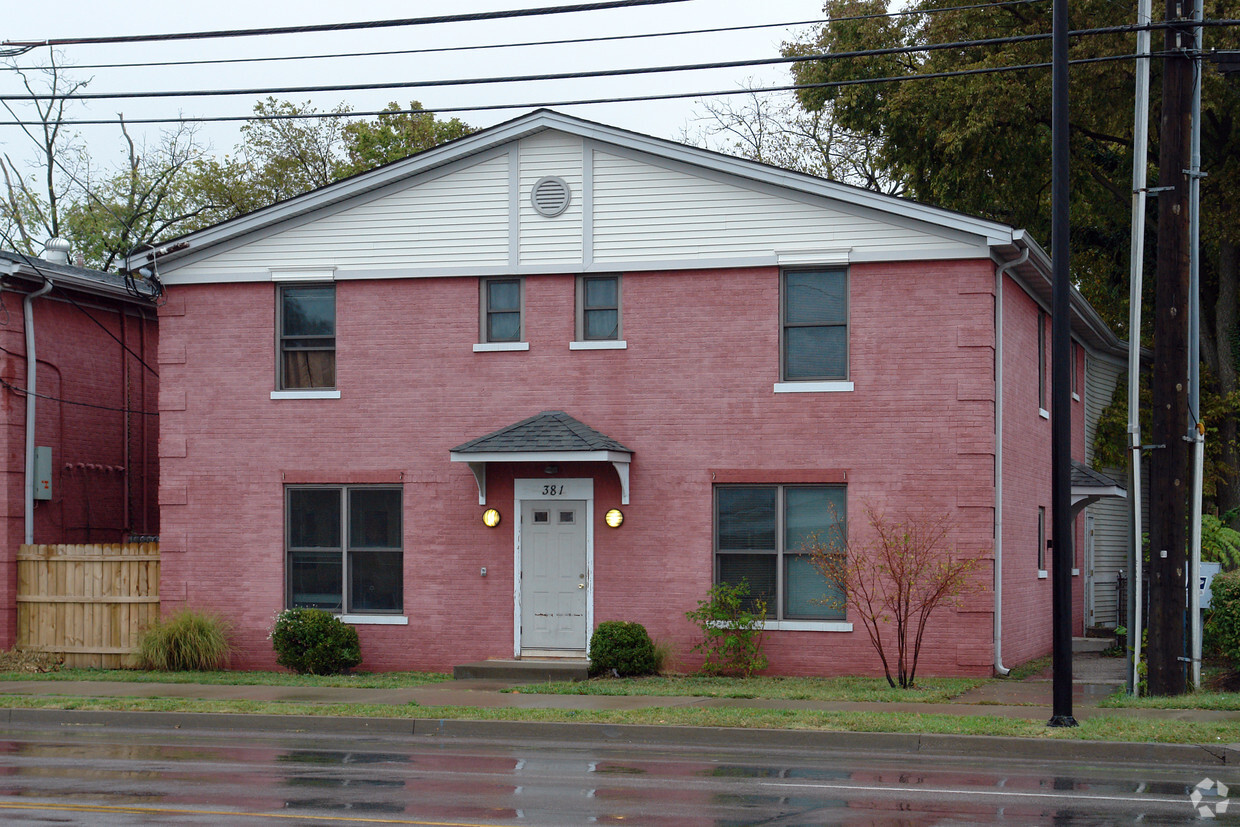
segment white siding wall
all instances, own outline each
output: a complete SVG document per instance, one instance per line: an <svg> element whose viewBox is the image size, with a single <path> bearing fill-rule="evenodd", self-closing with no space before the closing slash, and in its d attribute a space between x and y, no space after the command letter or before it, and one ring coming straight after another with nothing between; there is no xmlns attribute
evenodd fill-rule
<svg viewBox="0 0 1240 827"><path fill-rule="evenodd" d="M1127 499L1106 498L1086 508L1094 517L1094 624L1112 627L1125 624L1127 620L1117 618L1117 595L1115 584L1118 573L1125 570L1130 540L1128 511L1130 507ZM1117 381L1126 369L1124 365L1086 355L1085 392L1086 415L1085 420L1087 461L1092 463L1097 422L1103 410L1110 404ZM1122 468L1102 468L1102 472L1125 485L1127 471Z"/></svg>
<svg viewBox="0 0 1240 827"><path fill-rule="evenodd" d="M389 195L383 196L236 248L193 266L195 273L255 272L273 268L332 265L343 268L405 268L428 266L504 265L508 260L508 156L499 156Z"/></svg>
<svg viewBox="0 0 1240 827"><path fill-rule="evenodd" d="M595 262L742 256L802 249L862 249L878 247L891 251L916 249L924 254L934 249L959 247L959 242L823 206L812 205L599 151L594 156L594 257Z"/></svg>
<svg viewBox="0 0 1240 827"><path fill-rule="evenodd" d="M580 264L583 260L583 142L581 138L547 130L524 139L520 142L519 161L520 174L518 199L520 223L519 259L521 264ZM535 183L545 176L558 176L568 184L572 194L569 206L564 213L550 218L542 216L533 208L530 198L531 190Z"/></svg>

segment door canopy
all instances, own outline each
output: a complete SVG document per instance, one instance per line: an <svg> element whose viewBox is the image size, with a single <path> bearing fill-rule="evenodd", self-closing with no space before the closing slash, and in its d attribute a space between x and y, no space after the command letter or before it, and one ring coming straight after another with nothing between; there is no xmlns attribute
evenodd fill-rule
<svg viewBox="0 0 1240 827"><path fill-rule="evenodd" d="M480 505L486 505L486 466L493 462L512 462L539 463L610 462L620 478L623 505L629 505L629 468L633 452L615 440L593 429L562 411L545 411L534 416L457 446L450 451L450 461L467 463L477 481Z"/></svg>

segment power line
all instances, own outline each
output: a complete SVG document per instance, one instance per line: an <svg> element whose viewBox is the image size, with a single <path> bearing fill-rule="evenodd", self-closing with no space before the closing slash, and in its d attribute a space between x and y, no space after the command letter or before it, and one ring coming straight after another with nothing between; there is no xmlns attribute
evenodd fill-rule
<svg viewBox="0 0 1240 827"><path fill-rule="evenodd" d="M3 41L0 45L28 49L44 46L84 45L173 41L327 32L400 27L459 22L466 22L586 12L620 8L687 2L687 0L604 0L606 1L564 6L558 6L397 19L392 19L349 23L188 32L165 34L127 35L51 39L39 41Z"/></svg>
<svg viewBox="0 0 1240 827"><path fill-rule="evenodd" d="M228 64L393 56L577 44L747 31L761 29L868 20L921 14L930 15L950 12L1027 5L1050 2L1047 0L1004 0L1003 2L985 3L929 9L909 9L885 13L834 17L828 21L821 18L773 23L634 34L488 44L394 50L234 58L120 63L76 64L73 69L145 68L175 66L219 65ZM30 66L22 68L32 70L55 68L51 66ZM15 71L18 67L9 66L0 68Z"/></svg>
<svg viewBox="0 0 1240 827"><path fill-rule="evenodd" d="M0 101L151 99L160 98L250 96L328 92L351 92L417 88L429 88L613 77L800 63L830 60L917 53L1049 40L1052 35L1039 33L995 38L862 50L715 62L523 75L439 79L374 83L252 88L248 89L75 93L68 95L41 94L19 95L0 95ZM1175 27L1175 23L1157 23L1144 26L1135 24L1079 30L1071 33L1075 37L1126 33Z"/></svg>
<svg viewBox="0 0 1240 827"><path fill-rule="evenodd" d="M304 120L340 117L376 117L381 116L458 113L521 109L554 108L571 106L642 102L792 91L884 83L940 79L981 74L1050 68L1051 62L1036 63L931 73L803 84L790 84L765 87L592 98L414 109L381 110L365 112L322 112L291 114L230 116L182 116L175 118L125 119L128 124L208 123L280 120ZM1120 55L1075 59L1068 62L1074 65L1131 60L1144 55L1124 54ZM84 119L61 121L65 126L112 125L114 120ZM6 124L32 126L42 123L17 121Z"/></svg>
<svg viewBox="0 0 1240 827"><path fill-rule="evenodd" d="M146 416L159 417L159 412L150 412L138 409L120 408L70 400L63 398L36 392L31 392L27 389L16 386L0 378L0 386L20 395L25 396L32 396L37 398L60 402L64 404L101 410Z"/></svg>

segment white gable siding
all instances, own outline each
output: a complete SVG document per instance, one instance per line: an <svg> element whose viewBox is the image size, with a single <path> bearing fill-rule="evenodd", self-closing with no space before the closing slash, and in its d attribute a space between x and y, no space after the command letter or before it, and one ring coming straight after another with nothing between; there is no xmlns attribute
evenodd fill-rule
<svg viewBox="0 0 1240 827"><path fill-rule="evenodd" d="M701 257L725 259L803 249L883 250L889 252L916 251L923 256L937 249L960 249L960 240L885 223L871 216L854 215L841 209L806 203L749 188L654 165L602 151L594 152L593 169L594 191L594 262L673 259Z"/></svg>
<svg viewBox="0 0 1240 827"><path fill-rule="evenodd" d="M420 266L503 265L508 262L509 207L508 202L508 156L501 155L442 176L338 211L230 250L192 266L194 273L226 275L231 272L261 272L271 268L330 265L354 269L416 268Z"/></svg>
<svg viewBox="0 0 1240 827"><path fill-rule="evenodd" d="M521 264L542 264L551 263L580 265L583 260L583 144L582 138L552 131L544 131L520 141L518 201L520 226L518 256ZM540 215L532 205L530 197L533 186L544 176L558 176L568 184L571 192L570 204L563 214L550 218Z"/></svg>
<svg viewBox="0 0 1240 827"><path fill-rule="evenodd" d="M1086 508L1094 516L1094 543L1093 590L1094 624L1112 627L1125 624L1127 620L1117 617L1118 595L1115 584L1119 572L1125 570L1129 543L1129 503L1128 499L1106 498ZM1110 403L1118 380L1126 369L1124 365L1087 354L1085 370L1085 428L1087 461L1092 464L1097 423L1102 412ZM1125 485L1126 471L1121 468L1105 468L1101 471Z"/></svg>

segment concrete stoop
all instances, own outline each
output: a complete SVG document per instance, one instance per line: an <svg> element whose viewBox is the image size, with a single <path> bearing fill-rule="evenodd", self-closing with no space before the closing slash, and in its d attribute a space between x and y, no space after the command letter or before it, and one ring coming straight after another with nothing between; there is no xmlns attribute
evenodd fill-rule
<svg viewBox="0 0 1240 827"><path fill-rule="evenodd" d="M1116 640L1113 636L1109 637L1090 636L1088 637L1074 637L1072 640L1072 650L1074 654L1097 653L1110 649L1116 645Z"/></svg>
<svg viewBox="0 0 1240 827"><path fill-rule="evenodd" d="M566 658L540 659L523 658L519 659L497 659L454 666L453 677L457 680L475 679L496 680L507 680L525 682L567 681L580 681L588 679L588 659Z"/></svg>

